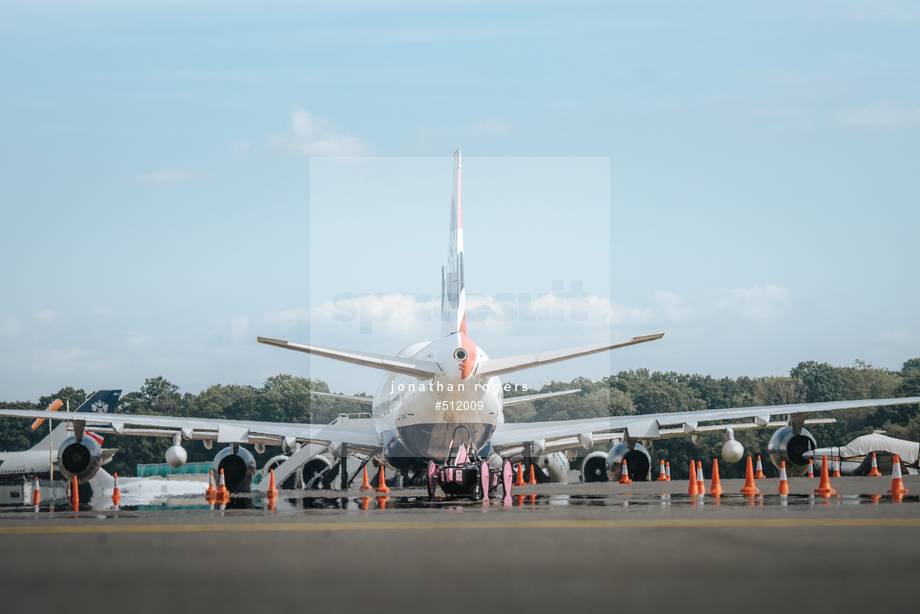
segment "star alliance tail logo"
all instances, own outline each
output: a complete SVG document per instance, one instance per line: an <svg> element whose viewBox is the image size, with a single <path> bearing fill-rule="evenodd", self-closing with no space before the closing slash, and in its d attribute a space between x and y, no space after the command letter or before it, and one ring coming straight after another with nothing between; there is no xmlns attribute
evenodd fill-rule
<svg viewBox="0 0 920 614"><path fill-rule="evenodd" d="M108 409L108 404L102 401L95 401L91 407L91 411L98 413L107 413Z"/></svg>

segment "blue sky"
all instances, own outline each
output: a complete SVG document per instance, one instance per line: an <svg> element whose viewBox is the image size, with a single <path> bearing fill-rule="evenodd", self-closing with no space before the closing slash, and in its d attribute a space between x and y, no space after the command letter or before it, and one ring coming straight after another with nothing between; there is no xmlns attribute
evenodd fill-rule
<svg viewBox="0 0 920 614"><path fill-rule="evenodd" d="M785 374L802 359L851 365L856 358L891 369L920 354L917 277L920 177L920 9L908 2L799 2L375 3L112 3L101 1L0 4L0 260L0 399L31 400L63 387L138 389L145 377L162 375L192 393L214 383L258 383L279 371L323 378L341 392L372 391L378 374L256 345L257 333L388 352L436 333L436 326L389 320L369 334L324 316L323 305L341 292L395 296L437 293L449 201L449 154L464 151L469 291L484 293L549 293L553 280L583 280L596 305L591 328L571 323L486 322L471 335L493 356L589 343L599 336L667 332L665 340L591 361L519 374L531 384L639 367L727 376ZM361 187L375 186L377 198L361 196ZM348 205L347 218L329 210Z"/></svg>

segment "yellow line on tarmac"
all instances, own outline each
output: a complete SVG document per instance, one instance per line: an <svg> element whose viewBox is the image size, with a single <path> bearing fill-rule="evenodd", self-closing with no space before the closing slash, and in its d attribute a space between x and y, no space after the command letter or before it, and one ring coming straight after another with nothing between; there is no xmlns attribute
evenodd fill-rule
<svg viewBox="0 0 920 614"><path fill-rule="evenodd" d="M107 534L192 533L229 532L233 533L272 532L378 531L457 530L528 529L599 529L622 528L753 528L764 527L787 528L903 527L920 527L920 518L798 519L698 520L691 519L653 520L589 520L426 522L348 522L334 523L322 522L270 523L180 524L141 525L131 524L61 525L4 526L0 528L0 535Z"/></svg>

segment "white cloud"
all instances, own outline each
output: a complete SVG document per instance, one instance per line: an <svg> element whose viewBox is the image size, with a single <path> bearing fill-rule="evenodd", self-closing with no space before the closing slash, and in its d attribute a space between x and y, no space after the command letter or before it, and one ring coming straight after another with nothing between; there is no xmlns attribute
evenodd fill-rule
<svg viewBox="0 0 920 614"><path fill-rule="evenodd" d="M892 344L905 346L910 344L912 340L911 328L907 326L904 326L899 328L881 333L880 338L884 342Z"/></svg>
<svg viewBox="0 0 920 614"><path fill-rule="evenodd" d="M284 311L275 311L266 313L263 317L263 322L268 326L285 330L289 330L301 324L309 324L310 320L310 311L302 309L291 309Z"/></svg>
<svg viewBox="0 0 920 614"><path fill-rule="evenodd" d="M370 145L353 136L336 132L331 121L325 118L313 115L296 105L291 114L291 123L287 131L282 136L271 136L268 141L269 146L276 147L293 154L308 157L345 157L369 155L374 150Z"/></svg>
<svg viewBox="0 0 920 614"><path fill-rule="evenodd" d="M45 324L51 324L55 322L57 318L56 312L53 309L47 308L39 311L34 314L34 318L40 323Z"/></svg>
<svg viewBox="0 0 920 614"><path fill-rule="evenodd" d="M8 314L4 313L0 315L0 337L11 337L17 335L21 328L20 322L16 318Z"/></svg>
<svg viewBox="0 0 920 614"><path fill-rule="evenodd" d="M773 320L785 314L788 309L790 301L789 290L781 285L768 285L756 286L745 289L732 289L725 291L713 302L713 307L718 310L723 310L743 319L765 322Z"/></svg>
<svg viewBox="0 0 920 614"><path fill-rule="evenodd" d="M231 153L237 155L241 155L246 153L251 150L251 143L243 139L238 138L233 141L230 149Z"/></svg>
<svg viewBox="0 0 920 614"><path fill-rule="evenodd" d="M139 183L150 185L167 185L185 182L191 180L191 173L186 171L172 170L163 170L155 172L138 174L136 178Z"/></svg>
<svg viewBox="0 0 920 614"><path fill-rule="evenodd" d="M903 128L920 127L920 107L911 107L886 103L879 103L865 107L847 110L839 113L837 117L838 121L844 124L858 127L881 128Z"/></svg>

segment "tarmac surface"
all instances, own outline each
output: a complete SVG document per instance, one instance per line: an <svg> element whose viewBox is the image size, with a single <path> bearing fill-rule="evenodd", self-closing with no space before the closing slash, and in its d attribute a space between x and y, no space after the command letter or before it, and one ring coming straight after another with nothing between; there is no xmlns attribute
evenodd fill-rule
<svg viewBox="0 0 920 614"><path fill-rule="evenodd" d="M777 495L778 479L757 480L762 496L751 499L738 494L699 498L686 495L687 481L666 483L541 485L519 488L510 500L473 501L440 499L432 502L418 490L391 490L387 499L330 491L320 498L286 491L272 512L260 498L236 498L228 510L213 510L197 500L116 510L3 508L0 512L0 611L136 612L203 611L258 612L302 611L375 612L548 611L579 612L587 608L608 610L751 611L901 611L916 604L913 581L920 563L920 476L904 476L909 493L900 504L886 494L892 480L885 478L851 477L831 480L838 494L827 499L811 495L819 480L791 479L792 494L784 499ZM739 493L741 481L724 480L726 493Z"/></svg>

